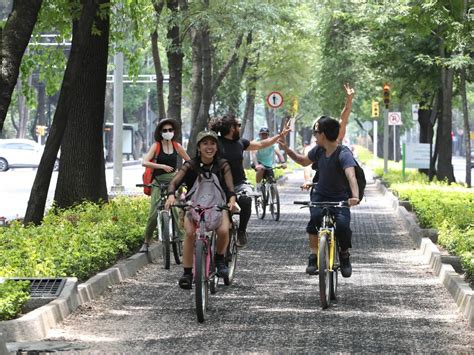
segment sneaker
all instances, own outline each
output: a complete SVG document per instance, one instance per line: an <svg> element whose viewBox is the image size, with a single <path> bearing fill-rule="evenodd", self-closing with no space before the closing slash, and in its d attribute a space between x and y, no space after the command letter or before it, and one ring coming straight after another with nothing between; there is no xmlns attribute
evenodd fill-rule
<svg viewBox="0 0 474 355"><path fill-rule="evenodd" d="M191 289L192 287L192 278L193 278L192 274L185 274L187 273L183 274L179 280L179 284L180 288L185 289Z"/></svg>
<svg viewBox="0 0 474 355"><path fill-rule="evenodd" d="M139 251L141 253L148 253L149 249L149 247L148 243L144 242Z"/></svg>
<svg viewBox="0 0 474 355"><path fill-rule="evenodd" d="M227 265L223 262L225 261L219 261L221 262L216 262L217 274L219 277L224 278L229 276L229 271Z"/></svg>
<svg viewBox="0 0 474 355"><path fill-rule="evenodd" d="M237 245L238 247L242 247L246 246L247 242L247 233L244 231L238 231L237 236Z"/></svg>
<svg viewBox="0 0 474 355"><path fill-rule="evenodd" d="M315 254L310 254L308 258L308 265L306 269L306 273L310 275L317 275L318 273L318 266L317 255Z"/></svg>
<svg viewBox="0 0 474 355"><path fill-rule="evenodd" d="M346 278L351 277L352 272L352 268L349 257L350 255L348 251L344 251L346 252L341 252L339 256L340 258L340 264L341 272L342 276Z"/></svg>

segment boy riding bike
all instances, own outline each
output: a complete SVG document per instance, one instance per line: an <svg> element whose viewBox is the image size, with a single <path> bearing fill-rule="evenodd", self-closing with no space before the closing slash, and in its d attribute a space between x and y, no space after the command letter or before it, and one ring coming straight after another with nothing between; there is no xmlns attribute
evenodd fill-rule
<svg viewBox="0 0 474 355"><path fill-rule="evenodd" d="M261 190L261 182L263 178L266 171L273 168L274 164L274 158L276 154L279 162L283 168L286 168L286 165L284 157L281 153L277 145L271 145L271 146L252 152L252 157L254 168L256 171L256 190L259 194ZM269 135L269 129L266 127L262 127L259 132L259 138L257 141L268 139Z"/></svg>
<svg viewBox="0 0 474 355"><path fill-rule="evenodd" d="M311 191L311 201L315 202L330 201L338 202L342 200L347 200L350 207L359 204L359 189L355 175L355 169L356 163L350 150L341 148L338 144L344 136L347 122L350 112L354 91L347 83L344 87L346 91L346 102L339 122L331 117L323 116L313 124L313 134L316 140L316 146L304 155L299 154L290 149L284 140L279 140L280 146L298 164L305 166L315 163L319 174L319 182ZM336 236L340 244L340 250L341 273L343 277L351 277L352 269L349 257L349 248L351 248L350 209L338 209L334 211L336 219ZM318 267L317 259L318 241L318 229L321 225L322 219L322 208L310 208L311 218L307 226L307 231L311 253L308 259L308 265L306 272L313 275L317 273Z"/></svg>

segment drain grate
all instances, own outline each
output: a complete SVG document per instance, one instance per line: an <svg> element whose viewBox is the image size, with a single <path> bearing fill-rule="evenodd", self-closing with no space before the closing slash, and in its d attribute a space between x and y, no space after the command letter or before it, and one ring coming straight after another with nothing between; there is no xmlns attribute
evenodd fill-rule
<svg viewBox="0 0 474 355"><path fill-rule="evenodd" d="M30 293L30 297L34 298L53 297L57 297L61 292L66 282L66 278L16 278L12 280L19 281L30 281L29 291Z"/></svg>

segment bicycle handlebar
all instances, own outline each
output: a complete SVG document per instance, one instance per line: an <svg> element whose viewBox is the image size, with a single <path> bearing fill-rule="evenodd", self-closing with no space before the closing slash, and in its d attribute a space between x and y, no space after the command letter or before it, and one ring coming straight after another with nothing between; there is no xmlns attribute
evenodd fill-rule
<svg viewBox="0 0 474 355"><path fill-rule="evenodd" d="M303 205L303 207L333 207L340 208L349 207L349 205L347 201L332 202L330 201L321 202L305 201L294 201L293 203L297 205Z"/></svg>
<svg viewBox="0 0 474 355"><path fill-rule="evenodd" d="M168 187L168 184L166 183L161 183L157 184L155 183L145 184L141 183L143 184L136 184L136 187L159 187L160 189L164 189Z"/></svg>

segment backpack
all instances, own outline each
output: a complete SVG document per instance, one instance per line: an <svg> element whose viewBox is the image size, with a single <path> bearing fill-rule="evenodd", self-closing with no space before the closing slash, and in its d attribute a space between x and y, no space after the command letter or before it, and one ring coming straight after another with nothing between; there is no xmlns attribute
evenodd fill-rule
<svg viewBox="0 0 474 355"><path fill-rule="evenodd" d="M142 177L143 184L151 184L153 180L154 176L154 173L155 169L147 167L146 167ZM154 157L149 161L153 161L159 155L161 148L161 142L157 141L156 149ZM151 194L151 187L145 186L144 185L143 191L145 195L150 196ZM175 150L177 150L178 144L177 142L173 141L172 142L173 146Z"/></svg>
<svg viewBox="0 0 474 355"><path fill-rule="evenodd" d="M356 178L359 190L359 200L362 201L364 195L364 191L366 186L366 180L364 170L360 166L355 158L354 159L356 166L354 166ZM315 170L315 174L313 178L313 183L317 183L319 180L319 170L317 170L319 157L324 153L324 149L322 147L318 147L316 153L316 161L312 165L312 169ZM346 146L338 146L337 151L337 159L340 164L339 156L342 150L345 149L352 153ZM342 167L340 166L340 167L342 171Z"/></svg>
<svg viewBox="0 0 474 355"><path fill-rule="evenodd" d="M191 188L186 195L186 200L191 201L193 205L198 205L202 207L209 207L217 205L224 205L226 201L225 194L221 186L217 175L213 172L211 167L210 171L205 171L199 170L196 180ZM206 231L212 231L218 228L222 221L222 211L217 210L216 208L205 210L205 227ZM193 220L197 224L199 224L200 216L194 209L190 209L189 211Z"/></svg>

